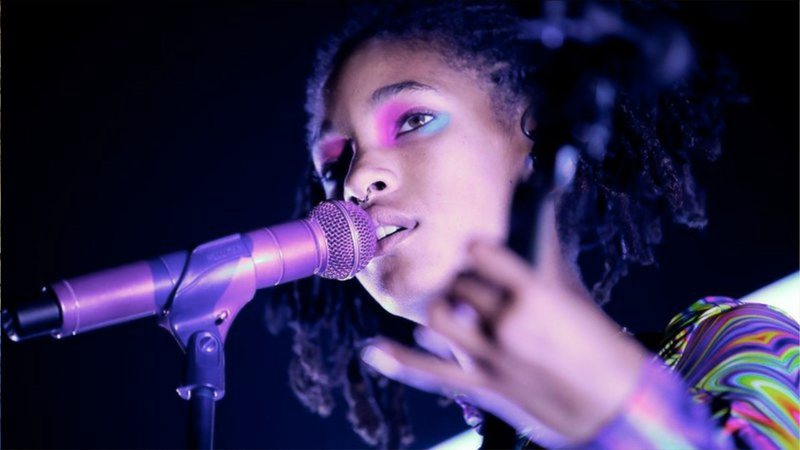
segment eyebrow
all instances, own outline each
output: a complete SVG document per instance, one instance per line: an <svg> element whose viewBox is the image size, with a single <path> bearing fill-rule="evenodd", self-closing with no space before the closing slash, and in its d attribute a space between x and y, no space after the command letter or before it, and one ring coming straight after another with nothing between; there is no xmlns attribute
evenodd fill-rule
<svg viewBox="0 0 800 450"><path fill-rule="evenodd" d="M390 97L406 91L437 91L434 87L411 80L406 80L377 88L372 94L369 101L370 106L373 107ZM318 129L315 141L318 142L330 131L332 125L329 120L324 120Z"/></svg>
<svg viewBox="0 0 800 450"><path fill-rule="evenodd" d="M405 91L416 91L420 90L435 91L437 90L430 86L411 80L407 80L381 87L374 91L370 99L370 105L374 106L387 98L398 94Z"/></svg>

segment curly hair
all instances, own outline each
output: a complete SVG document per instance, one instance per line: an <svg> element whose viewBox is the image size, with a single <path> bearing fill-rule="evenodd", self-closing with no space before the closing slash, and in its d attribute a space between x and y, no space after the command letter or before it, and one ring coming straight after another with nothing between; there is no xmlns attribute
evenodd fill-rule
<svg viewBox="0 0 800 450"><path fill-rule="evenodd" d="M673 18L670 5L650 3L549 2L543 3L451 2L401 2L377 5L359 5L342 33L320 51L307 89L308 145L316 141L326 98L344 62L366 41L373 39L434 46L455 68L475 70L489 85L498 112L516 111L521 101L534 113L536 122L533 151L539 175L517 190L511 230L528 227L535 212L530 196L550 185L547 175L559 149L567 145L577 149L580 155L572 186L559 199L557 218L559 235L574 262L581 253L599 252L600 267L582 267L584 280L599 304L607 303L613 286L626 274L630 264L654 264L653 248L661 241L661 218L696 229L706 225L704 199L692 176L692 161L715 159L720 153L721 110L733 97L735 78L728 68L703 73L686 34ZM340 388L349 407L348 419L364 441L387 449L410 444L412 435L400 385L373 372L360 363L359 350L378 330L395 329L401 337L407 332L373 302L355 281L335 282L316 278L303 280L281 290L267 313L273 331L287 323L294 332L294 359L290 367L291 386L302 403L320 415L330 414L334 404L334 393ZM321 182L309 160L307 176L298 198L298 214L326 198Z"/></svg>

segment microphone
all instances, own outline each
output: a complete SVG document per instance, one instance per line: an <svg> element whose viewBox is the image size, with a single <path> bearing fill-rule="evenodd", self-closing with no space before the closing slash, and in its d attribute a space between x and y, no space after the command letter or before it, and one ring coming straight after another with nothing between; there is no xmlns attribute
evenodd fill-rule
<svg viewBox="0 0 800 450"><path fill-rule="evenodd" d="M345 280L351 278L368 264L375 254L377 239L374 225L367 213L355 204L341 201L327 201L319 204L303 219L221 238L201 245L191 252L181 251L134 263L56 282L44 289L41 299L26 303L17 308L2 310L2 326L9 338L15 341L48 334L59 338L160 313L166 316L169 312L170 303L177 292L207 289L212 297L224 299L230 291L236 290L235 295L249 300L256 289L272 286L315 275L330 279ZM244 304L225 304L220 321L233 316ZM231 325L228 321L223 332Z"/></svg>

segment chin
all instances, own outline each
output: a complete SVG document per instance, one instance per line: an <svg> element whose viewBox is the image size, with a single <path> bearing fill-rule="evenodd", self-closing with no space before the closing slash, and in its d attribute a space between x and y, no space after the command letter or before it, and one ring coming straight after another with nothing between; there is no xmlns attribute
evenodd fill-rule
<svg viewBox="0 0 800 450"><path fill-rule="evenodd" d="M396 260L394 265L386 261L381 261L381 265L369 266L356 277L368 293L389 313L422 324L427 322L426 314L429 303L440 296L458 271L458 266L453 263L447 263L440 258L436 258L431 264L421 264L417 263L409 265L400 264Z"/></svg>

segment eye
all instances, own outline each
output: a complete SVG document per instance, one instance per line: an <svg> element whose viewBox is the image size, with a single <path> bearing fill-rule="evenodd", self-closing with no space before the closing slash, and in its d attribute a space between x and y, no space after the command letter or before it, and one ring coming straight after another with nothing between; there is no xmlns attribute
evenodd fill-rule
<svg viewBox="0 0 800 450"><path fill-rule="evenodd" d="M398 135L408 133L424 126L435 119L435 115L428 113L413 113L403 117L400 122L400 127L398 130Z"/></svg>
<svg viewBox="0 0 800 450"><path fill-rule="evenodd" d="M344 145L342 152L338 157L322 164L318 174L320 180L324 183L336 183L341 184L346 176L348 171L353 154L352 143L351 141L347 141Z"/></svg>

